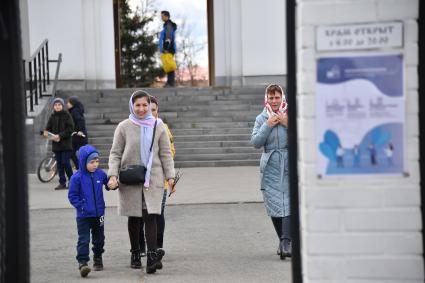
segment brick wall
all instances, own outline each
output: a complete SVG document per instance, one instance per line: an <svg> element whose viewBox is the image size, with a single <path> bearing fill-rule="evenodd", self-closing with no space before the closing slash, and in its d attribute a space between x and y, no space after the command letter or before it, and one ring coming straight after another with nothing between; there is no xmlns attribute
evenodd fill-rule
<svg viewBox="0 0 425 283"><path fill-rule="evenodd" d="M418 16L418 0L297 0L297 66L299 147L300 207L304 282L374 282L424 282L424 274L422 252L422 217L420 207L418 92L418 28L416 20ZM366 177L337 177L318 179L316 175L315 100L316 65L315 30L318 25L369 23L394 20L403 21L404 29L405 86L406 104L406 170L410 175L406 177L398 176Z"/></svg>

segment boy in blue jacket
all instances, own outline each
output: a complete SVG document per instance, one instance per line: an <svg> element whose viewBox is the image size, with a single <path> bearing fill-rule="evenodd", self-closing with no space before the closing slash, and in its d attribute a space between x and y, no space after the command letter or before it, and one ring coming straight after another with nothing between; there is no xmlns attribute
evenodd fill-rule
<svg viewBox="0 0 425 283"><path fill-rule="evenodd" d="M77 254L76 258L79 264L79 270L82 277L86 277L91 270L87 263L90 260L89 255L90 231L92 235L93 253L93 270L98 271L103 269L102 255L104 251L104 220L105 204L103 196L103 185L105 185L105 189L110 190L106 187L107 181L107 176L104 171L98 168L99 164L99 156L97 151L92 145L85 145L79 149L79 169L71 178L69 188L68 198L70 202L76 209L76 217L78 233Z"/></svg>

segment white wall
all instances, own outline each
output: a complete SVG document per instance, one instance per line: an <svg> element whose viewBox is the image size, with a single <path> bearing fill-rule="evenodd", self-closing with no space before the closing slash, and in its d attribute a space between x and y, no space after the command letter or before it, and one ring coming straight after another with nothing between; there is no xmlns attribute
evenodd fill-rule
<svg viewBox="0 0 425 283"><path fill-rule="evenodd" d="M297 0L297 60L298 110L299 146L300 204L304 282L361 282L365 283L390 282L424 282L422 234L421 230L419 152L417 51L418 29L416 20L418 16L418 0ZM317 179L315 166L316 158L315 119L315 83L316 73L315 28L319 25L380 22L378 21L401 20L404 24L404 52L406 68L406 118L407 160L406 171L410 173L410 177L337 177L329 179Z"/></svg>
<svg viewBox="0 0 425 283"><path fill-rule="evenodd" d="M49 39L49 54L50 58L57 58L58 53L63 53L63 61L61 66L60 75L60 80L84 80L91 81L108 82L114 86L115 76L114 46L113 11L112 1L94 0L82 0L78 1L64 0L28 0L28 8L30 32L30 48L32 53L46 37ZM52 69L51 76L54 75L55 64Z"/></svg>
<svg viewBox="0 0 425 283"><path fill-rule="evenodd" d="M267 83L268 79L274 80L276 76L283 78L286 74L286 23L285 2L280 0L234 0L230 1L224 0L214 0L214 13L215 69L216 83L220 85L245 85L250 83L250 77L258 77L255 83Z"/></svg>
<svg viewBox="0 0 425 283"><path fill-rule="evenodd" d="M241 2L242 24L242 71L244 76L273 75L281 75L286 74L286 6L285 1L279 0L245 0Z"/></svg>

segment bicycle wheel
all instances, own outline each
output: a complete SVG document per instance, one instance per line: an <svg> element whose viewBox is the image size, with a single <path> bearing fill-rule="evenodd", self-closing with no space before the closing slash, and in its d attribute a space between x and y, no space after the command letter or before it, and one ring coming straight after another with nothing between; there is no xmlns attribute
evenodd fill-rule
<svg viewBox="0 0 425 283"><path fill-rule="evenodd" d="M48 156L41 161L38 167L37 174L39 180L44 183L50 182L55 176L57 172L56 161L54 157L55 156Z"/></svg>

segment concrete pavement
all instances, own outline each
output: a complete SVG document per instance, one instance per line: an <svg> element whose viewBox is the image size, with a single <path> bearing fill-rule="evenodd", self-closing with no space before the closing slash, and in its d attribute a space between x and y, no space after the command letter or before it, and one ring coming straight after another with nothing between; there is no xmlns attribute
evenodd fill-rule
<svg viewBox="0 0 425 283"><path fill-rule="evenodd" d="M92 272L85 280L79 276L75 259L76 231L74 211L67 202L66 191L53 191L57 181L42 185L34 175L29 175L30 206L31 258L31 282L80 282L86 280L93 282L270 282L291 282L291 268L290 261L281 261L275 253L277 246L277 240L271 222L266 214L259 189L259 173L257 167L229 167L227 168L185 168L176 194L169 199L169 205L166 210L166 220L164 269L153 275L147 275L141 271L128 268L130 257L126 218L117 215L116 208L117 192L105 192L107 206L105 228L106 241L104 258L105 270L101 272Z"/></svg>

